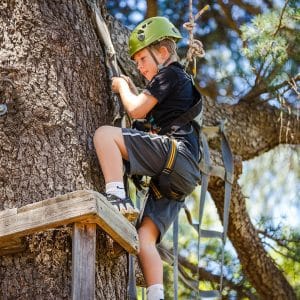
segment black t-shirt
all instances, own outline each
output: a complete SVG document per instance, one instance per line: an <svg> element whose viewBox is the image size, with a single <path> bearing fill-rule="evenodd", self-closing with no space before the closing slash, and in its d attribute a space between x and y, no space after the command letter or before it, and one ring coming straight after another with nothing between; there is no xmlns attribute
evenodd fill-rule
<svg viewBox="0 0 300 300"><path fill-rule="evenodd" d="M150 94L158 100L158 104L148 113L147 118L152 124L154 124L160 128L164 128L171 124L171 122L181 115L194 105L199 95L194 86L190 75L186 73L182 65L177 62L174 62L160 70L147 85L145 89L145 93ZM197 160L199 157L199 143L197 135L195 133L191 123L189 123L181 128L173 134L174 138L183 141Z"/></svg>

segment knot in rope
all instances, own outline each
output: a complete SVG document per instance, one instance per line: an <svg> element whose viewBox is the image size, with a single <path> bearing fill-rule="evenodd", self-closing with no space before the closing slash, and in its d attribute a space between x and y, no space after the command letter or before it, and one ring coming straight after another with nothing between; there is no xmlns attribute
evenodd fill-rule
<svg viewBox="0 0 300 300"><path fill-rule="evenodd" d="M194 16L193 17L192 10L192 0L190 0L190 6L189 4L190 12L189 22L184 23L183 26L189 33L189 48L187 52L186 59L186 69L190 62L193 62L194 64L193 72L195 77L196 67L196 58L201 58L205 56L205 51L202 43L200 40L194 39L193 33L195 26L195 22L205 11L209 9L209 6L207 5Z"/></svg>
<svg viewBox="0 0 300 300"><path fill-rule="evenodd" d="M195 23L193 22L185 22L183 25L184 28L190 32L192 32L195 26Z"/></svg>
<svg viewBox="0 0 300 300"><path fill-rule="evenodd" d="M203 47L203 45L201 41L196 39L193 39L189 41L189 48L187 54L187 61L191 62L192 61L197 58L201 58L205 56L205 51Z"/></svg>

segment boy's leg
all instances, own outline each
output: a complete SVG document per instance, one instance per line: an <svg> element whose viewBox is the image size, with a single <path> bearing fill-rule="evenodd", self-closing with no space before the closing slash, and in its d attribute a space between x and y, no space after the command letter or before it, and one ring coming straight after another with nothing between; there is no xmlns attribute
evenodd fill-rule
<svg viewBox="0 0 300 300"><path fill-rule="evenodd" d="M97 156L105 179L105 183L123 181L123 163L122 158L128 161L128 154L126 149L122 132L121 128L109 126L102 126L96 130L94 137L94 143L96 150Z"/></svg>
<svg viewBox="0 0 300 300"><path fill-rule="evenodd" d="M102 126L96 130L94 137L94 143L97 155L106 184L106 191L108 200L113 204L117 206L121 213L131 221L135 220L138 216L138 210L134 208L131 200L126 197L123 180L123 159L128 160L128 155L121 128L109 126Z"/></svg>
<svg viewBox="0 0 300 300"><path fill-rule="evenodd" d="M140 251L138 255L139 260L141 265L144 277L147 287L147 300L157 300L164 299L163 282L163 266L162 261L156 247L156 243L159 237L160 233L159 229L149 217L145 216L138 230L140 247Z"/></svg>

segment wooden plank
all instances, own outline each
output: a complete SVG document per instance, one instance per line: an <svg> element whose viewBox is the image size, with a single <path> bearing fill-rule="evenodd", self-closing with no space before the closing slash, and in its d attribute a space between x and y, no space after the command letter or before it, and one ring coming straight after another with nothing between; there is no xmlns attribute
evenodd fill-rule
<svg viewBox="0 0 300 300"><path fill-rule="evenodd" d="M27 247L27 243L25 242L24 238L13 238L11 239L5 243L0 243L0 256L9 255L25 251Z"/></svg>
<svg viewBox="0 0 300 300"><path fill-rule="evenodd" d="M94 300L95 294L95 272L96 238L96 224L92 224L74 223L73 227L72 246L72 300L79 300L83 299L90 300Z"/></svg>
<svg viewBox="0 0 300 300"><path fill-rule="evenodd" d="M135 227L110 204L102 194L93 191L95 197L97 200L97 209L99 217L96 220L96 224L98 225L106 232L119 244L128 252L132 254L137 254L139 250L139 245L138 236Z"/></svg>
<svg viewBox="0 0 300 300"><path fill-rule="evenodd" d="M0 244L4 245L9 242L12 238L17 238L40 231L76 222L96 223L127 251L133 254L137 254L138 250L138 240L137 233L133 225L118 212L115 209L106 199L103 195L94 191L81 190L70 193L24 206L24 207L1 211L0 214Z"/></svg>

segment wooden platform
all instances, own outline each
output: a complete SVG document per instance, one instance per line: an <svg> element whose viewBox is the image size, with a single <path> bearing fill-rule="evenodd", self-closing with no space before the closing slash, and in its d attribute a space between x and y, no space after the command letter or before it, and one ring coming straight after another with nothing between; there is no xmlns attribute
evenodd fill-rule
<svg viewBox="0 0 300 300"><path fill-rule="evenodd" d="M100 227L127 251L133 254L137 254L138 250L138 237L135 227L125 218L119 213L115 209L106 199L104 196L97 192L88 190L80 190L24 206L20 208L16 208L0 211L0 254L4 255L8 253L9 249L12 249L17 246L23 236L63 225L74 223L96 224Z"/></svg>

